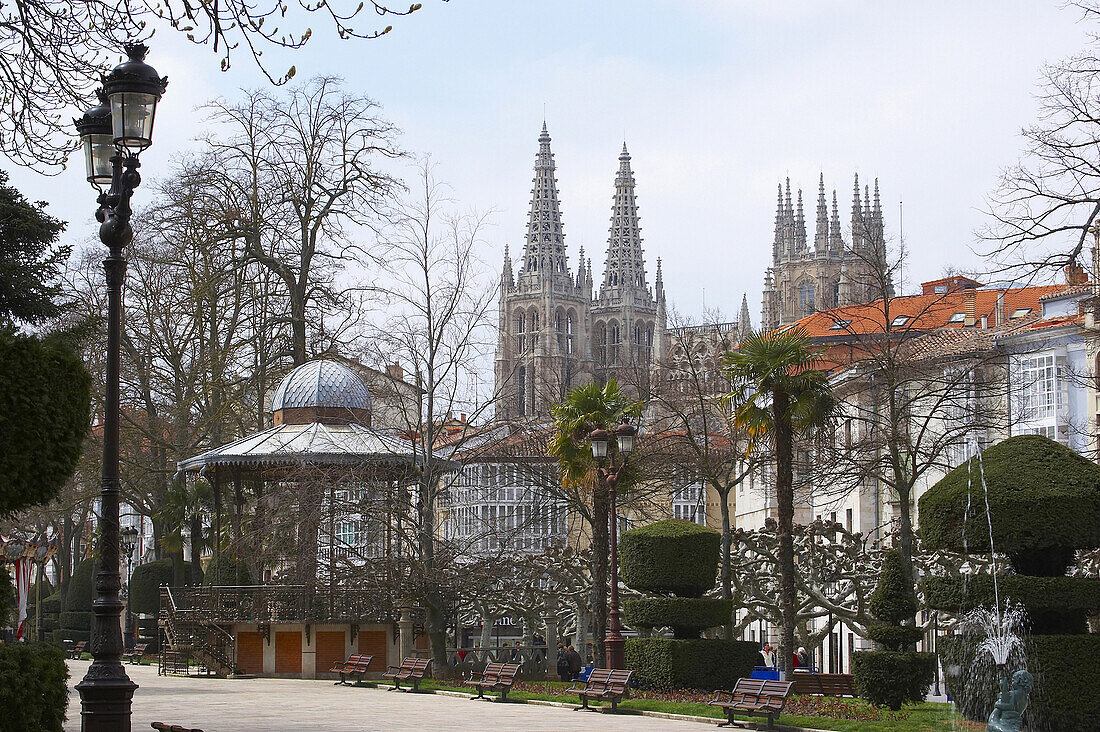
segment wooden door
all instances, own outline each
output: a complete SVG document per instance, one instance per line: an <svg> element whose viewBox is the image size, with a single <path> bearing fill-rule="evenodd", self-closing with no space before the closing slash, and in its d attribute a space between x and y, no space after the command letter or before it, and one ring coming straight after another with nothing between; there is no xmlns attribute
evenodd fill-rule
<svg viewBox="0 0 1100 732"><path fill-rule="evenodd" d="M316 662L316 673L328 673L334 664L343 663L345 659L346 635L345 631L317 631L315 640Z"/></svg>
<svg viewBox="0 0 1100 732"><path fill-rule="evenodd" d="M360 654L372 655L373 659L369 668L371 672L384 672L388 664L387 652L388 644L388 633L383 630L360 630L358 634L358 650Z"/></svg>
<svg viewBox="0 0 1100 732"><path fill-rule="evenodd" d="M300 674L302 670L302 631L277 631L275 635L275 674Z"/></svg>
<svg viewBox="0 0 1100 732"><path fill-rule="evenodd" d="M245 631L238 633L236 638L237 646L236 662L242 672L253 674L259 674L263 672L263 638L261 632Z"/></svg>

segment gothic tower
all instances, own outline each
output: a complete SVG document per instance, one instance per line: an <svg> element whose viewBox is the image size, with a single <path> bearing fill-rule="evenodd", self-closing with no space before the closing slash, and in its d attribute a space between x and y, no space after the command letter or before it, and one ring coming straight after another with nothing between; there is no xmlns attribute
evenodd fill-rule
<svg viewBox="0 0 1100 732"><path fill-rule="evenodd" d="M549 405L559 402L569 388L592 378L591 358L588 348L588 311L592 290L591 276L584 268L583 250L580 255L581 265L575 278L568 270L551 139L544 121L539 139L524 251L518 274L513 283L511 262L506 251L499 301L499 326L495 373L498 401L497 416L506 419L549 416Z"/></svg>
<svg viewBox="0 0 1100 732"><path fill-rule="evenodd" d="M495 368L499 419L549 418L551 405L560 401L571 387L597 379L619 376L627 386L643 388L650 364L661 357L665 335L666 303L659 260L654 291L647 285L631 158L625 144L619 158L606 259L598 297L594 297L592 266L581 248L576 275L568 270L550 139L544 122L539 141L525 247L518 275L513 276L513 266L507 248L501 280L498 319L499 332Z"/></svg>
<svg viewBox="0 0 1100 732"><path fill-rule="evenodd" d="M597 378L602 382L612 376L618 376L621 383L642 387L647 381L650 366L658 355L665 328L663 283L659 272L656 295L650 290L646 279L633 172L630 165L631 157L624 142L616 178L603 281L598 297L591 309L594 364Z"/></svg>
<svg viewBox="0 0 1100 732"><path fill-rule="evenodd" d="M765 273L762 312L762 328L768 331L824 309L874 299L881 290L882 273L886 267L884 229L877 178L875 182L873 204L867 187L861 200L857 174L851 216L851 246L846 246L842 237L836 192L832 192L831 211L827 200L823 174L820 174L815 214L815 230L812 249L808 247L802 201L802 190L797 191L797 209L791 205L790 179L779 189L773 246L773 263ZM892 285L887 281L887 291L892 295Z"/></svg>

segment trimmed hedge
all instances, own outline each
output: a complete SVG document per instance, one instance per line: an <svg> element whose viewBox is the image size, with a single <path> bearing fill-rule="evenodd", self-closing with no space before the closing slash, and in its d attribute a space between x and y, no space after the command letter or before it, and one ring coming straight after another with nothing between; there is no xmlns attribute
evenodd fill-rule
<svg viewBox="0 0 1100 732"><path fill-rule="evenodd" d="M1100 715L1100 696L1093 691L1100 688L1100 666L1096 661L1100 656L1100 634L1025 636L1025 642L1028 670L1037 678L1024 719L1031 729L1054 730L1061 732L1094 732ZM943 661L945 686L955 701L960 713L970 719L986 720L999 691L992 683L980 694L974 694L973 684L965 684L974 659L978 638L965 636L941 637L938 644Z"/></svg>
<svg viewBox="0 0 1100 732"><path fill-rule="evenodd" d="M71 612L67 611L60 614L59 619L59 624L62 629L71 629L85 631L91 630L92 616L92 612L88 611L76 612Z"/></svg>
<svg viewBox="0 0 1100 732"><path fill-rule="evenodd" d="M644 688L665 690L680 689L696 689L707 690L733 688L739 678L750 676L759 658L759 644L751 642L715 639L685 640L662 638L630 638L626 640L625 657L627 667L633 669L639 685Z"/></svg>
<svg viewBox="0 0 1100 732"><path fill-rule="evenodd" d="M56 497L74 471L90 427L90 398L92 381L79 355L58 340L43 340L5 330L0 333L0 416L0 444L4 445L0 458L0 515L45 503Z"/></svg>
<svg viewBox="0 0 1100 732"><path fill-rule="evenodd" d="M628 586L634 589L655 594L698 598L715 585L720 551L721 535L716 531L685 520L669 519L626 531L620 536L619 551L622 580Z"/></svg>
<svg viewBox="0 0 1100 732"><path fill-rule="evenodd" d="M237 563L223 554L220 559L211 559L205 567L202 582L202 586L235 585L252 585L251 576L247 566Z"/></svg>
<svg viewBox="0 0 1100 732"><path fill-rule="evenodd" d="M160 602L160 586L165 585L172 586L174 582L174 576L172 560L169 558L145 563L133 569L129 586L129 599L131 611L143 614L155 614L159 612ZM191 564L187 561L184 565L184 573L185 583L192 584Z"/></svg>
<svg viewBox="0 0 1100 732"><path fill-rule="evenodd" d="M916 643L922 638L923 632L919 627L883 624L881 625L868 625L867 630L868 637L873 641L883 646L889 651L900 651L914 648Z"/></svg>
<svg viewBox="0 0 1100 732"><path fill-rule="evenodd" d="M24 732L28 730L38 730L44 732L62 732L68 700L67 681L69 674L60 646L47 643L0 644L0 711L0 732Z"/></svg>
<svg viewBox="0 0 1100 732"><path fill-rule="evenodd" d="M985 450L982 459L992 517L993 537L997 550L1011 555L1038 551L1100 547L1100 467L1074 451L1045 437L1034 435L1022 435L1007 439ZM965 530L969 552L989 552L989 531L980 484L976 495L970 487L971 476L969 460L953 470L925 493L919 500L919 522L923 549L931 550L944 549L963 552L964 517L969 492L973 501L981 501L981 510L972 509ZM1048 567L1045 573L1059 574ZM1053 556L1066 556L1063 550Z"/></svg>
<svg viewBox="0 0 1100 732"><path fill-rule="evenodd" d="M904 704L923 702L934 678L936 654L928 653L884 651L857 651L852 653L851 664L858 695L867 699L876 705L888 707L893 710L899 710Z"/></svg>
<svg viewBox="0 0 1100 732"><path fill-rule="evenodd" d="M0 565L0 627L6 627L15 618L15 588L11 575L8 571L5 566Z"/></svg>
<svg viewBox="0 0 1100 732"><path fill-rule="evenodd" d="M702 631L708 628L730 624L733 611L733 601L704 598L678 598L648 598L627 600L623 605L623 618L628 626L636 628L654 628L669 627L673 629L676 639L698 638Z"/></svg>
<svg viewBox="0 0 1100 732"><path fill-rule="evenodd" d="M1021 603L1027 611L1033 634L1074 634L1087 632L1087 617L1100 610L1100 579L1081 577L1043 577L1012 575L998 575L998 586L1001 597ZM968 576L965 594L962 579L955 577L928 577L921 581L927 607L954 612L967 611L981 605L992 605L995 596L991 575Z"/></svg>
<svg viewBox="0 0 1100 732"><path fill-rule="evenodd" d="M76 566L67 584L65 592L65 611L80 612L90 612L95 598L95 577L96 569L94 559L85 559Z"/></svg>

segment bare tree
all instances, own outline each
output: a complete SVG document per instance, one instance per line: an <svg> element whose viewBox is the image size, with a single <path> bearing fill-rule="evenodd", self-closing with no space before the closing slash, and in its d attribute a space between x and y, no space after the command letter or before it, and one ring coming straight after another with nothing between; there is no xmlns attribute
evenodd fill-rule
<svg viewBox="0 0 1100 732"><path fill-rule="evenodd" d="M311 39L310 16L319 14L340 39L372 39L390 31L392 26L378 27L367 20L366 6L380 16L409 14L421 8L420 2L410 5L407 10L393 10L377 0L362 2L307 2L228 0L195 3L184 0L138 0L124 3L107 0L26 0L0 7L0 87L3 113L0 117L0 152L20 163L42 170L57 172L77 143L67 117L74 108L82 110L93 103L93 91L126 41L147 39L158 30L174 30L194 44L211 47L226 72L236 51L248 54L271 83L281 85L296 75L296 67L273 74L262 56L266 49L299 49Z"/></svg>
<svg viewBox="0 0 1100 732"><path fill-rule="evenodd" d="M1021 130L1025 145L1023 160L1005 170L990 202L989 211L993 223L980 234L992 246L988 254L1002 268L1033 274L1078 263L1090 235L1100 221L1100 97L1097 92L1100 87L1100 33L1091 31L1089 48L1043 68L1038 122ZM1100 20L1100 4L1094 0L1079 0L1068 4L1080 10L1084 20L1093 23Z"/></svg>
<svg viewBox="0 0 1100 732"><path fill-rule="evenodd" d="M201 175L231 203L232 233L243 241L247 255L276 276L288 311L282 315L290 330L285 352L297 366L313 355L345 342L346 330L356 325L361 312L357 289L343 285L339 277L349 267L364 266L370 258L367 248L358 240L364 227L377 232L385 218L399 184L378 168L381 160L399 156L393 125L378 115L378 105L368 98L346 93L338 79L319 77L304 85L290 88L281 98L262 92L247 92L239 103L218 99L207 106L217 131L204 139L210 162Z"/></svg>
<svg viewBox="0 0 1100 732"><path fill-rule="evenodd" d="M437 554L438 499L447 486L442 474L455 469L453 462L439 454L439 443L453 436L446 430L446 419L459 409L471 412L474 419L491 405L487 402L473 408L466 390L468 373L480 367L480 358L491 349L490 313L494 283L485 280L483 263L477 257L485 215L456 213L443 186L434 179L430 159L419 162L415 189L388 227L380 233L388 281L384 291L388 317L369 338L368 359L380 364L399 363L415 378L416 391L394 395L415 401L402 411L406 421L403 431L418 459L414 482L415 579L410 580L426 613L426 628L437 667L446 668L445 634L450 611L440 578L447 570L447 559Z"/></svg>

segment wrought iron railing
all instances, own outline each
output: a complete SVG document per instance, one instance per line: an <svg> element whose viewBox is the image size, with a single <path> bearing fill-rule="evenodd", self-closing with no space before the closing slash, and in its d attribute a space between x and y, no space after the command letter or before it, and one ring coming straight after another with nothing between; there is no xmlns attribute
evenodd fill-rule
<svg viewBox="0 0 1100 732"><path fill-rule="evenodd" d="M177 613L194 612L201 614L208 622L216 624L249 623L265 624L288 623L389 623L398 621L398 613L388 592L380 588L359 587L311 588L301 585L258 585L246 586L180 587L171 589Z"/></svg>

